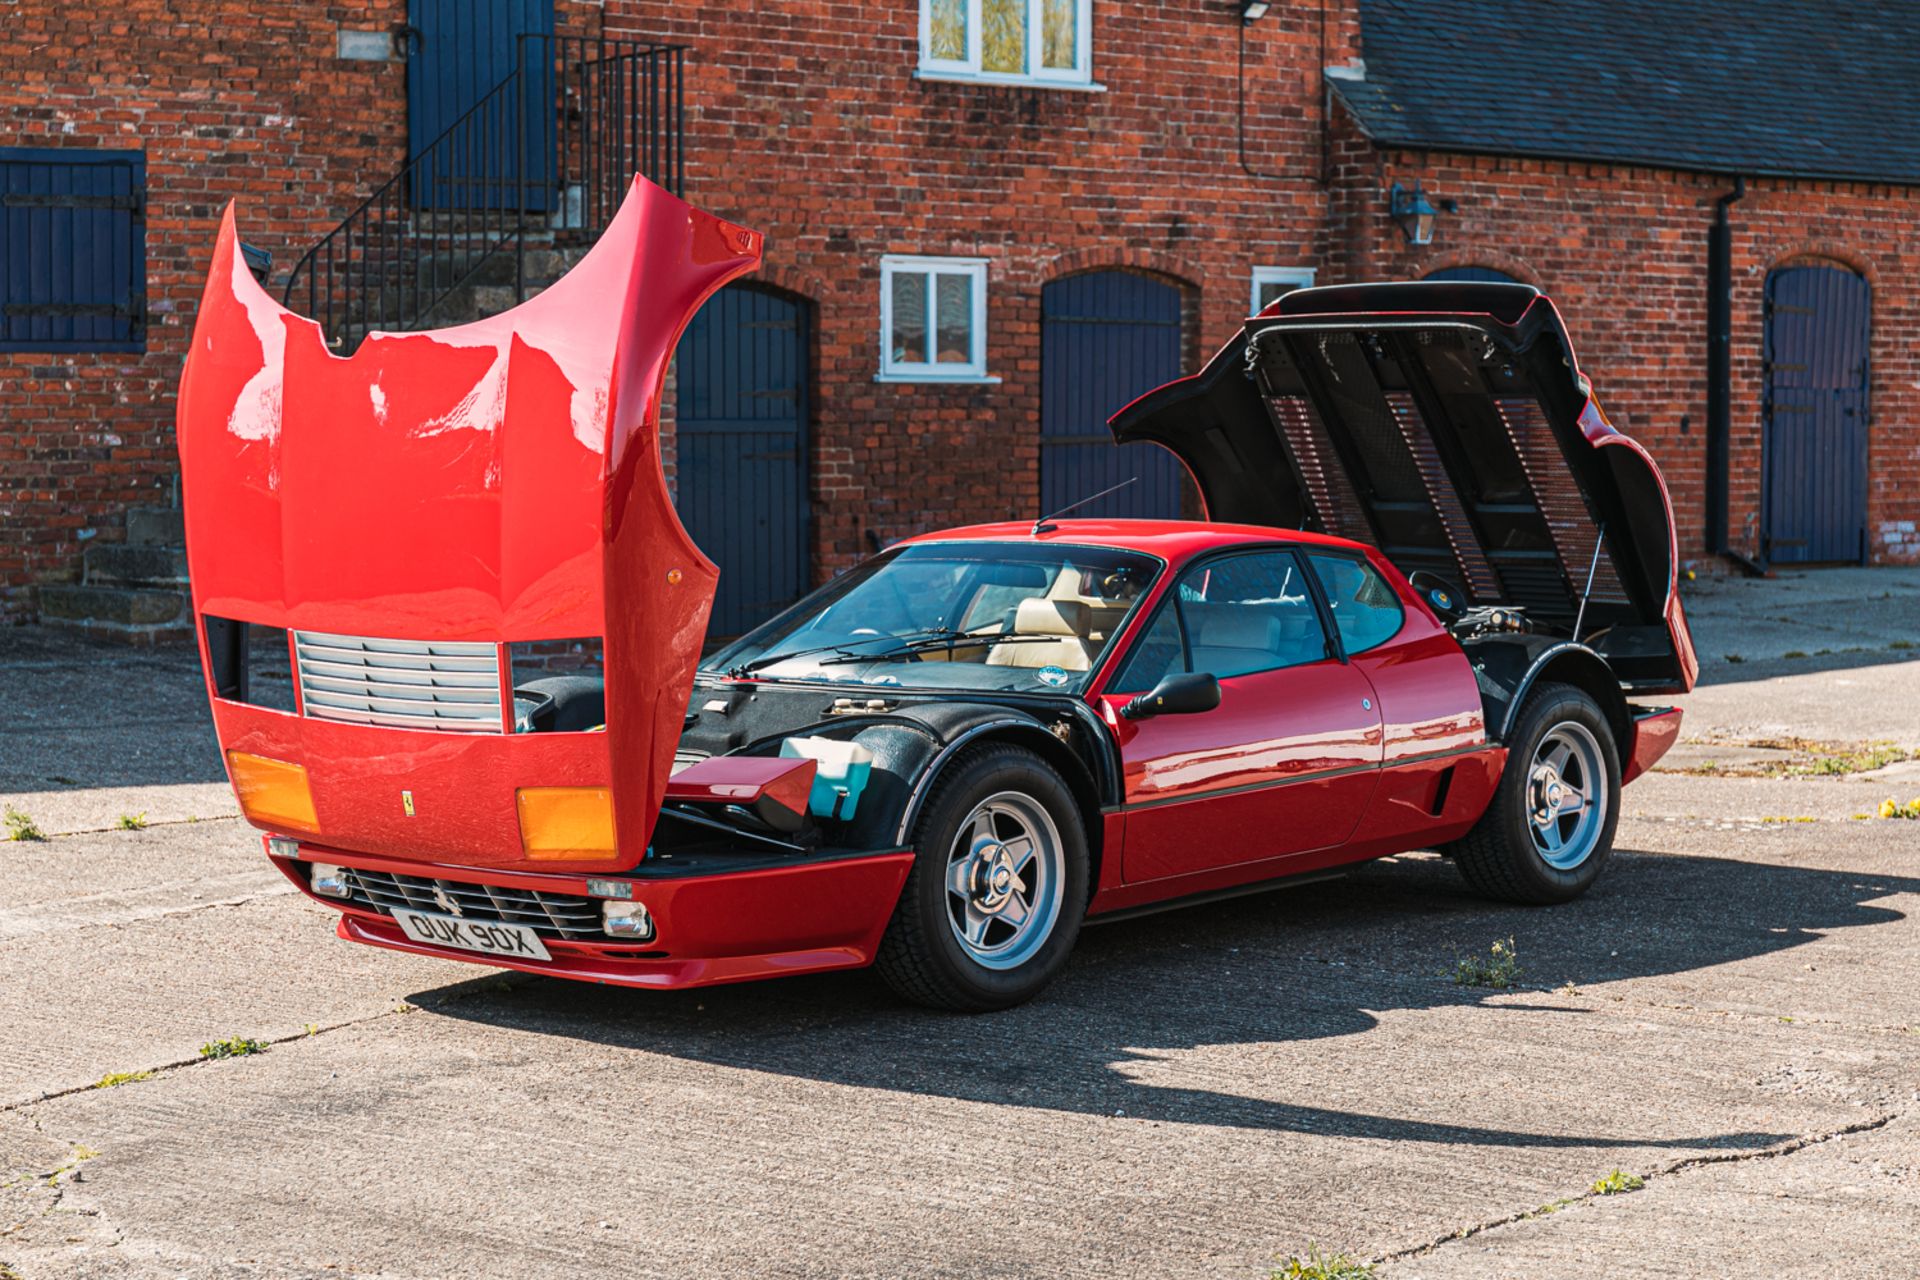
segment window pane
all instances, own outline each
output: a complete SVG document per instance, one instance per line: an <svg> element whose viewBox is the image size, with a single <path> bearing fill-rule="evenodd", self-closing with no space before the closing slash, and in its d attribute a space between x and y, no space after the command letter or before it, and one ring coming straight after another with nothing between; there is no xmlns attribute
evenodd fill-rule
<svg viewBox="0 0 1920 1280"><path fill-rule="evenodd" d="M1184 619L1191 632L1192 669L1224 678L1318 661L1327 657L1325 635L1293 555L1277 552L1231 556L1190 572L1178 585Z"/></svg>
<svg viewBox="0 0 1920 1280"><path fill-rule="evenodd" d="M971 326L973 310L973 281L970 275L937 274L936 361L944 363L969 363L972 359Z"/></svg>
<svg viewBox="0 0 1920 1280"><path fill-rule="evenodd" d="M1292 285L1278 281L1267 280L1258 283L1258 309L1262 310L1287 293L1293 291Z"/></svg>
<svg viewBox="0 0 1920 1280"><path fill-rule="evenodd" d="M1078 0L1043 0L1043 34L1042 65L1046 68L1071 70L1076 66Z"/></svg>
<svg viewBox="0 0 1920 1280"><path fill-rule="evenodd" d="M966 39L966 18L967 0L924 0L931 6L929 57L942 60L963 61L967 58Z"/></svg>
<svg viewBox="0 0 1920 1280"><path fill-rule="evenodd" d="M897 363L928 363L926 323L928 278L925 273L912 271L895 271L891 277L891 333L889 337L892 360Z"/></svg>
<svg viewBox="0 0 1920 1280"><path fill-rule="evenodd" d="M1343 556L1310 554L1310 559L1325 592L1346 651L1355 654L1373 648L1391 638L1400 630L1403 614L1397 595L1389 583L1371 565Z"/></svg>
<svg viewBox="0 0 1920 1280"><path fill-rule="evenodd" d="M1027 0L982 0L982 67L983 71L1022 74L1026 73L1026 24Z"/></svg>
<svg viewBox="0 0 1920 1280"><path fill-rule="evenodd" d="M1161 610L1128 659L1124 669L1116 678L1112 691L1117 694L1137 694L1149 691L1169 674L1186 672L1177 610L1169 602Z"/></svg>

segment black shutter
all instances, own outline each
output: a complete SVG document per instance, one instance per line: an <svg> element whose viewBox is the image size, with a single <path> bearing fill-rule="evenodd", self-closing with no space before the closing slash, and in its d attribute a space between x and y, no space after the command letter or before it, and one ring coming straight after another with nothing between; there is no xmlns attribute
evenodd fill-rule
<svg viewBox="0 0 1920 1280"><path fill-rule="evenodd" d="M0 351L103 352L145 350L145 177L143 152L67 148L0 148Z"/></svg>

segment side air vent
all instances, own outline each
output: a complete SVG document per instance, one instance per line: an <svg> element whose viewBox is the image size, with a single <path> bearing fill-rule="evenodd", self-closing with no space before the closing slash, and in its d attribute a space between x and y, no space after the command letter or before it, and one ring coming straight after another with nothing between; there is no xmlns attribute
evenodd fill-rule
<svg viewBox="0 0 1920 1280"><path fill-rule="evenodd" d="M503 733L498 650L494 644L481 642L425 642L392 640L295 631L295 648L304 712L309 717L383 726L466 732Z"/></svg>

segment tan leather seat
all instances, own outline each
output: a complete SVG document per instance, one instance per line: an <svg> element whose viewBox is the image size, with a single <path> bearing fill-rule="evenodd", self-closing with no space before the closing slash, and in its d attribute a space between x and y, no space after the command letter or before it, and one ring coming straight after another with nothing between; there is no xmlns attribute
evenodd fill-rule
<svg viewBox="0 0 1920 1280"><path fill-rule="evenodd" d="M1056 601L1080 602L1090 609L1088 629L1082 637L1097 645L1104 643L1123 619L1131 604L1130 600L1112 599L1086 594L1081 588L1083 573L1071 565L1062 570L1046 597Z"/></svg>
<svg viewBox="0 0 1920 1280"><path fill-rule="evenodd" d="M1090 622L1090 609L1078 601L1031 598L1021 602L1017 610L1013 630L1020 634L1054 636L1058 639L1016 641L993 646L987 656L987 665L1026 668L1054 666L1071 671L1084 671L1090 668L1090 652L1086 640Z"/></svg>

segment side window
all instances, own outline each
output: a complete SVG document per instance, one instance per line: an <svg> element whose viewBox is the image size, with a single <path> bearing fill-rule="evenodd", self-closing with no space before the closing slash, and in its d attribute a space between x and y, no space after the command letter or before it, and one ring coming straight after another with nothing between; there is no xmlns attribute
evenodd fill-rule
<svg viewBox="0 0 1920 1280"><path fill-rule="evenodd" d="M1349 655L1360 653L1386 642L1400 631L1404 615L1395 589L1371 564L1346 556L1310 552L1308 557L1327 597L1344 647Z"/></svg>
<svg viewBox="0 0 1920 1280"><path fill-rule="evenodd" d="M1287 551L1236 554L1208 561L1185 572L1113 686L1114 693L1143 693L1170 672L1205 672L1224 679L1318 661L1328 657L1326 637L1296 556Z"/></svg>
<svg viewBox="0 0 1920 1280"><path fill-rule="evenodd" d="M1192 669L1225 678L1313 662L1327 657L1326 637L1296 558L1289 552L1258 552L1225 557L1194 568L1183 577L1180 607L1190 640Z"/></svg>
<svg viewBox="0 0 1920 1280"><path fill-rule="evenodd" d="M1178 610L1170 599L1161 607L1155 620L1141 637L1113 684L1112 693L1137 694L1149 691L1168 675L1187 671Z"/></svg>

